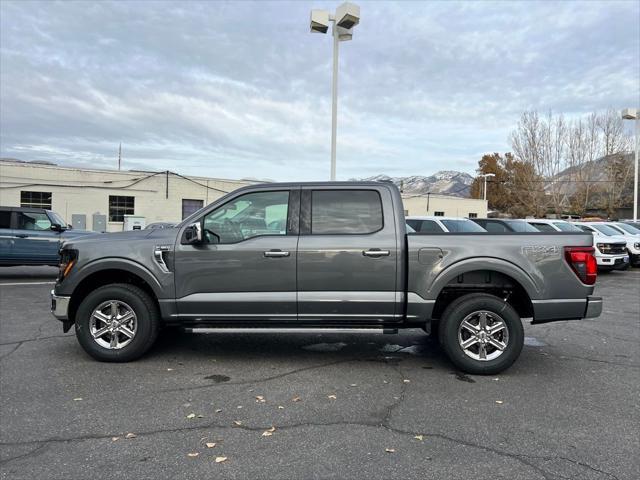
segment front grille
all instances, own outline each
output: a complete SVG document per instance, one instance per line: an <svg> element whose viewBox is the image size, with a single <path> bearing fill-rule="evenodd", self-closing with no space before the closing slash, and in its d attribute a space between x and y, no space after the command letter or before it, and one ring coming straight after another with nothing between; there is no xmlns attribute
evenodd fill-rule
<svg viewBox="0 0 640 480"><path fill-rule="evenodd" d="M622 243L608 244L602 244L602 248L600 249L603 254L622 254L626 253L626 244Z"/></svg>

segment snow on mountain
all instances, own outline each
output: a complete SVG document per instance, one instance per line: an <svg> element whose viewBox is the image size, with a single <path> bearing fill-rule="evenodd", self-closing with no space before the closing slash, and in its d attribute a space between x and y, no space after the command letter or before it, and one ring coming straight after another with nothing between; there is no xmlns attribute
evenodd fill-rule
<svg viewBox="0 0 640 480"><path fill-rule="evenodd" d="M382 174L366 178L359 180L374 181L391 181L401 189L404 193L421 194L431 193L436 194L452 195L462 197L469 197L470 187L474 178L469 174L462 172L445 170L437 172L430 176L422 176L392 177Z"/></svg>

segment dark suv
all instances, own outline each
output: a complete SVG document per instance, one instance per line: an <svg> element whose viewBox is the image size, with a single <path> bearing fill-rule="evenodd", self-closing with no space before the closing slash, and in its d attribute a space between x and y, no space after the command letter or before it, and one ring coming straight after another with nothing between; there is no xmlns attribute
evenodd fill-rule
<svg viewBox="0 0 640 480"><path fill-rule="evenodd" d="M57 266L59 262L58 252L62 241L71 238L96 233L90 231L69 229L64 220L54 211L39 208L17 207L0 207L0 266L33 265L48 265Z"/></svg>

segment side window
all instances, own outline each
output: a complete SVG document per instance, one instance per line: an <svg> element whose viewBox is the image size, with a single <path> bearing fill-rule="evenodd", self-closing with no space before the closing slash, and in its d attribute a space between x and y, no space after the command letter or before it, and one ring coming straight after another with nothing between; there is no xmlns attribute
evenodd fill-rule
<svg viewBox="0 0 640 480"><path fill-rule="evenodd" d="M219 237L219 243L225 244L236 243L253 237L265 235L286 235L289 195L289 191L275 191L273 192L256 192L245 194L227 203L206 215L203 220L203 237L206 243L218 243L216 236Z"/></svg>
<svg viewBox="0 0 640 480"><path fill-rule="evenodd" d="M0 228L4 229L8 229L11 228L10 222L11 218L11 211L9 210L0 210Z"/></svg>
<svg viewBox="0 0 640 480"><path fill-rule="evenodd" d="M420 227L422 223L422 221L421 220L409 219L410 220L406 220L407 225L414 229L416 232L420 231Z"/></svg>
<svg viewBox="0 0 640 480"><path fill-rule="evenodd" d="M471 212L469 212L468 217L469 218L476 218L478 217L477 213Z"/></svg>
<svg viewBox="0 0 640 480"><path fill-rule="evenodd" d="M24 230L30 230L43 231L50 230L51 222L48 217L45 213L31 212L17 212L17 229Z"/></svg>
<svg viewBox="0 0 640 480"><path fill-rule="evenodd" d="M311 234L366 234L373 233L382 229L383 225L382 202L379 193L374 190L318 190L312 192L311 201Z"/></svg>
<svg viewBox="0 0 640 480"><path fill-rule="evenodd" d="M424 220L419 230L418 231L422 233L441 233L444 231L435 221L429 220Z"/></svg>
<svg viewBox="0 0 640 480"><path fill-rule="evenodd" d="M542 223L531 223L531 225L535 227L537 229L542 232L555 232L556 230L550 225Z"/></svg>
<svg viewBox="0 0 640 480"><path fill-rule="evenodd" d="M51 209L52 205L52 192L46 192L21 191L20 194L20 206L25 207Z"/></svg>
<svg viewBox="0 0 640 480"><path fill-rule="evenodd" d="M435 211L434 214L434 216L444 216L444 212L442 211Z"/></svg>
<svg viewBox="0 0 640 480"><path fill-rule="evenodd" d="M488 221L490 222L486 222L486 224L484 227L488 232L492 232L496 233L501 232L508 232L509 230L502 224L498 222L494 222Z"/></svg>

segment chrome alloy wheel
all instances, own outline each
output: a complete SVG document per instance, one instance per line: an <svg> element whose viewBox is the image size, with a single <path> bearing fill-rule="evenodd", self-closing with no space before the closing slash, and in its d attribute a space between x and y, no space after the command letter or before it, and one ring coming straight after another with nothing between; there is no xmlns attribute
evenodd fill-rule
<svg viewBox="0 0 640 480"><path fill-rule="evenodd" d="M136 335L137 329L137 318L135 313L129 305L119 300L109 300L102 303L95 308L91 315L89 323L89 330L94 341L103 348L110 349L121 349L130 343Z"/></svg>
<svg viewBox="0 0 640 480"><path fill-rule="evenodd" d="M500 316L493 312L481 310L482 311L476 311L466 316L458 328L458 338L459 344L465 354L473 359L481 361L488 361L493 360L501 356L507 347L509 340L509 332L506 323Z"/></svg>

